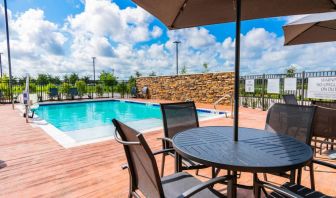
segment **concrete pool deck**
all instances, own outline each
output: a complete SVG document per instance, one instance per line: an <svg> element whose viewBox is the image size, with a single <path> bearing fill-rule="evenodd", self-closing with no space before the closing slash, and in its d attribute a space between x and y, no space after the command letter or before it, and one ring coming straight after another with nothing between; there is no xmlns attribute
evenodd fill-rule
<svg viewBox="0 0 336 198"><path fill-rule="evenodd" d="M6 167L0 169L0 197L95 197L126 197L128 192L128 174L127 170L121 170L120 165L126 162L122 146L112 140L66 149L60 145L41 129L25 123L25 119L20 116L18 110L12 110L10 105L0 105L0 161L4 161ZM315 168L316 189L332 196L336 196L336 190L333 184L336 183L336 171L316 165ZM260 129L264 128L266 112L252 109L241 108L240 117L240 126L245 127L259 128ZM145 134L145 136L153 150L158 150L161 146L161 142L156 139L162 136L162 130ZM226 118L213 119L215 120L202 121L200 126L211 126L218 125L225 126L232 125L232 119ZM251 184L252 175L244 172L238 183ZM173 173L174 166L173 160L169 158L167 160L165 173L169 174ZM207 180L210 175L210 169L200 170L200 179ZM307 171L303 171L303 185L309 186L309 176ZM276 176L269 176L268 179L278 184L286 181ZM239 197L253 197L250 191L239 190ZM211 105L197 104L201 108L211 108ZM230 107L219 106L219 108L229 110ZM159 167L161 162L161 157L157 157ZM317 156L324 160L328 160L325 156ZM224 190L222 184L215 187ZM194 170L189 173L195 174ZM221 174L225 174L224 170Z"/></svg>

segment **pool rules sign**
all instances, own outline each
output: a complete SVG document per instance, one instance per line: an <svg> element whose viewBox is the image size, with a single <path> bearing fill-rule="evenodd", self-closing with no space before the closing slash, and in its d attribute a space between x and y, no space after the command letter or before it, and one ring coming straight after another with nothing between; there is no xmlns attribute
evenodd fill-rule
<svg viewBox="0 0 336 198"><path fill-rule="evenodd" d="M308 79L308 90L307 94L308 98L325 99L331 99L335 100L336 98L336 77L313 77Z"/></svg>
<svg viewBox="0 0 336 198"><path fill-rule="evenodd" d="M248 79L246 80L245 81L245 92L252 93L255 91L255 83L254 79Z"/></svg>

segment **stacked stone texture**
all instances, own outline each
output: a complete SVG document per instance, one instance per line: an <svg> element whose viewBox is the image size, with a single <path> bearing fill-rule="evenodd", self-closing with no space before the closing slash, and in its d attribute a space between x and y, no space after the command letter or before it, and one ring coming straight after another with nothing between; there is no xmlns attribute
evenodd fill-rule
<svg viewBox="0 0 336 198"><path fill-rule="evenodd" d="M226 72L224 73L216 73L196 74L173 76L145 77L141 77L136 79L137 89L140 93L143 87L148 87L149 91L149 98L154 99L159 99L177 101L181 101L192 100L196 102L205 103L209 103L211 104L227 94L232 94L234 89L234 72ZM230 97L225 99L219 104L230 104Z"/></svg>

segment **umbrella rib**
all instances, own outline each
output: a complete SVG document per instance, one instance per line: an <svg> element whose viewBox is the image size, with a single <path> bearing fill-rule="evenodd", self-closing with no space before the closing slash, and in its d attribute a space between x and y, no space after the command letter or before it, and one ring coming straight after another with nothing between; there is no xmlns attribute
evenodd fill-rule
<svg viewBox="0 0 336 198"><path fill-rule="evenodd" d="M328 29L332 30L336 30L336 28L332 28L332 27L325 26L318 24L316 24L316 26Z"/></svg>
<svg viewBox="0 0 336 198"><path fill-rule="evenodd" d="M171 25L172 28L174 28L174 25L176 21L180 15L183 11L186 6L186 5L188 1L189 0L185 0L183 4L182 5L182 6L179 10L179 11L173 21Z"/></svg>
<svg viewBox="0 0 336 198"><path fill-rule="evenodd" d="M336 0L330 0L331 2L335 7L336 10Z"/></svg>

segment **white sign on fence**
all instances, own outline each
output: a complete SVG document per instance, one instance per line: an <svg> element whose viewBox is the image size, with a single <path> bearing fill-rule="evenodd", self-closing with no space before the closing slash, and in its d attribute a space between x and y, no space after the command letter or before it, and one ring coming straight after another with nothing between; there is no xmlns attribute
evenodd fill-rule
<svg viewBox="0 0 336 198"><path fill-rule="evenodd" d="M308 89L307 96L308 98L325 99L331 99L335 100L336 98L336 77L311 77L313 78L308 78Z"/></svg>
<svg viewBox="0 0 336 198"><path fill-rule="evenodd" d="M268 79L267 88L267 93L280 93L280 79Z"/></svg>
<svg viewBox="0 0 336 198"><path fill-rule="evenodd" d="M254 79L246 79L245 82L245 92L253 93L255 90L255 83Z"/></svg>
<svg viewBox="0 0 336 198"><path fill-rule="evenodd" d="M297 79L295 78L285 78L284 81L284 90L287 91L296 91L297 87Z"/></svg>

